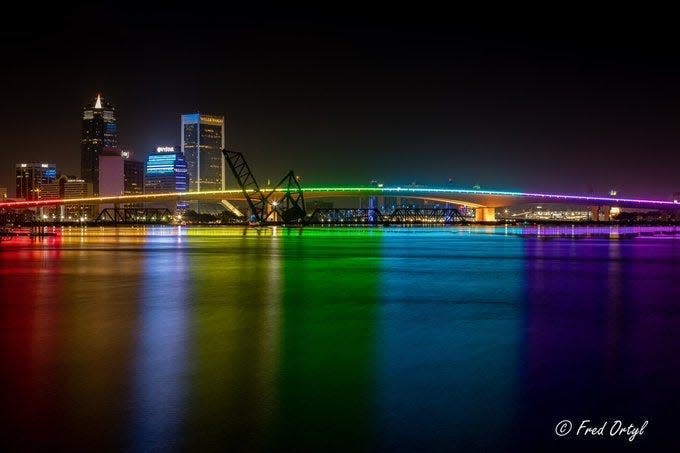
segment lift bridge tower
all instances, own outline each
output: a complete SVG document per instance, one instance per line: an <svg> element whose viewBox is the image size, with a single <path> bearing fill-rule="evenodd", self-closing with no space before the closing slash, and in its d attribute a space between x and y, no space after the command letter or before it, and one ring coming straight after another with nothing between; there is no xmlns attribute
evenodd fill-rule
<svg viewBox="0 0 680 453"><path fill-rule="evenodd" d="M305 223L306 213L303 192L293 170L289 171L272 190L266 193L262 191L242 153L235 151L224 149L222 151L229 167L233 174L245 198L251 213L250 222L261 225L277 221L276 216L283 224L301 224Z"/></svg>

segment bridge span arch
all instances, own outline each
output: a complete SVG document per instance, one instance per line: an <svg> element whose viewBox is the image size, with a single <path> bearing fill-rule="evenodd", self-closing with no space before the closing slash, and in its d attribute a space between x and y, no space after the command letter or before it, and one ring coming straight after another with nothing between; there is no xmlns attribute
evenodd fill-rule
<svg viewBox="0 0 680 453"><path fill-rule="evenodd" d="M331 198L351 198L377 196L395 197L427 200L442 203L448 203L471 207L477 209L477 220L494 220L495 209L516 205L536 203L547 204L552 203L578 205L593 207L614 206L624 208L653 209L680 209L680 204L671 201L642 198L624 198L538 193L440 188L402 187L302 187L302 191L306 199ZM22 201L10 201L0 202L0 209L20 209L81 204L86 205L168 202L197 201L245 201L244 192L238 188L222 191L186 192L176 192L156 194L130 195ZM264 193L271 192L271 189L261 188ZM282 188L276 192L285 192Z"/></svg>

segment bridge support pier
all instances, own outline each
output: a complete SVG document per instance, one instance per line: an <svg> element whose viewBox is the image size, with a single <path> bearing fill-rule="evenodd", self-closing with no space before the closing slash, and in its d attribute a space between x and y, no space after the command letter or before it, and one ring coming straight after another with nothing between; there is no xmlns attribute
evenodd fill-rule
<svg viewBox="0 0 680 453"><path fill-rule="evenodd" d="M475 209L475 220L479 222L496 222L495 212L495 208L491 207L479 207Z"/></svg>
<svg viewBox="0 0 680 453"><path fill-rule="evenodd" d="M595 206L590 208L591 212L591 219L596 222L601 221L607 221L607 222L611 220L611 206Z"/></svg>

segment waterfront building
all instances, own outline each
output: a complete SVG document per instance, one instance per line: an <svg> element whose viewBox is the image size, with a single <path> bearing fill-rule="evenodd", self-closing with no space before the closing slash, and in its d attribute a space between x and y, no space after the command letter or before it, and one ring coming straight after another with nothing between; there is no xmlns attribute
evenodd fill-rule
<svg viewBox="0 0 680 453"><path fill-rule="evenodd" d="M173 147L157 147L155 153L149 155L146 162L145 179L145 193L187 192L188 182L187 163L182 152Z"/></svg>
<svg viewBox="0 0 680 453"><path fill-rule="evenodd" d="M124 179L123 190L125 195L140 195L145 193L144 184L144 162L136 160L134 157L134 152L129 150L124 150L120 152L124 163Z"/></svg>
<svg viewBox="0 0 680 453"><path fill-rule="evenodd" d="M43 185L42 194L42 199L65 199L82 198L92 196L92 183L88 183L81 179L64 175L62 175L55 181Z"/></svg>
<svg viewBox="0 0 680 453"><path fill-rule="evenodd" d="M187 170L189 177L189 187L191 191L225 190L225 162L221 151L225 146L225 121L223 116L208 115L199 113L181 115L181 149L187 164Z"/></svg>
<svg viewBox="0 0 680 453"><path fill-rule="evenodd" d="M99 162L99 177L100 191L99 195L104 196L133 195L140 195L144 193L144 163L136 160L135 161L133 152L128 150L120 150L117 148L107 148L100 153Z"/></svg>
<svg viewBox="0 0 680 453"><path fill-rule="evenodd" d="M183 154L178 147L160 146L156 148L156 152L148 156L145 166L145 192L150 194L155 193L184 192L188 191L189 181L187 170L187 164ZM184 210L188 207L186 202L181 202L173 206L173 203L165 203L164 206L173 209Z"/></svg>
<svg viewBox="0 0 680 453"><path fill-rule="evenodd" d="M76 199L80 198L91 197L93 192L92 188L92 184L80 179L70 176L62 175L56 181L43 185L42 195L43 199ZM58 207L46 209L45 212L50 219L65 221L91 218L93 211L93 207L89 205L83 205L76 204L72 205L63 205Z"/></svg>
<svg viewBox="0 0 680 453"><path fill-rule="evenodd" d="M98 175L99 183L99 191L98 195L103 196L120 196L124 194L124 184L125 178L124 167L124 160L117 148L110 148L102 151L99 155L98 161L99 165Z"/></svg>
<svg viewBox="0 0 680 453"><path fill-rule="evenodd" d="M15 197L27 200L37 200L41 199L42 185L56 181L57 175L56 164L34 162L28 163L20 163L15 165L16 186Z"/></svg>
<svg viewBox="0 0 680 453"><path fill-rule="evenodd" d="M95 196L100 194L99 185L99 158L106 149L117 147L117 129L115 111L113 105L106 101L98 94L91 104L86 105L82 111L81 159L81 176L86 182L92 183Z"/></svg>

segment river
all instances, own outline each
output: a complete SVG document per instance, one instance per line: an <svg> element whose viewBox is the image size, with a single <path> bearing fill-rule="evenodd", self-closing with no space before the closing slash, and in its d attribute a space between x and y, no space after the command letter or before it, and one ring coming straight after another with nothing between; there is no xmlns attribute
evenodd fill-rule
<svg viewBox="0 0 680 453"><path fill-rule="evenodd" d="M501 227L248 229L228 227L89 228L56 228L57 237L4 239L0 244L0 396L3 445L13 449L60 448L96 450L380 450L384 451L461 450L503 451L515 447L580 448L586 444L615 449L626 447L627 439L556 437L555 425L562 420L649 422L644 434L633 442L641 446L675 442L674 415L680 407L680 354L680 237L667 230L563 229L556 231Z"/></svg>

